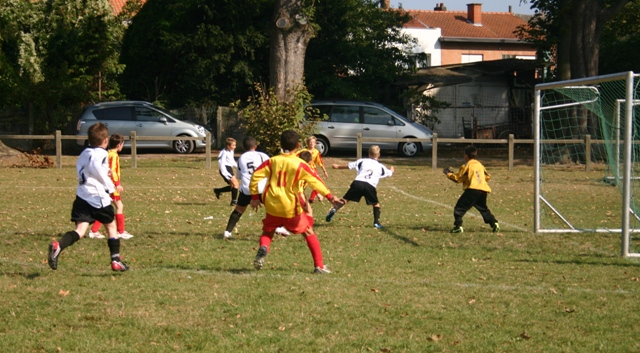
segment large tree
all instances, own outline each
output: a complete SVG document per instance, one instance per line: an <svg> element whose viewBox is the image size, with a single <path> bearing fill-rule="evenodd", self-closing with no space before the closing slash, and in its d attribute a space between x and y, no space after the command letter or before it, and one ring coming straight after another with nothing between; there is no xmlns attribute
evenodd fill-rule
<svg viewBox="0 0 640 353"><path fill-rule="evenodd" d="M557 75L559 79L580 78L598 75L601 40L602 33L608 21L621 11L630 0L531 0L531 7L540 10L539 14L530 21L531 30L521 30L522 36L527 39L538 42L543 49L555 48L556 52Z"/></svg>
<svg viewBox="0 0 640 353"><path fill-rule="evenodd" d="M172 107L193 103L214 102L225 104L244 97L253 83L267 76L266 72L268 60L268 38L265 19L273 5L270 0L237 1L233 0L149 0L134 18L124 37L121 58L126 67L121 79L122 89L129 98L160 102Z"/></svg>

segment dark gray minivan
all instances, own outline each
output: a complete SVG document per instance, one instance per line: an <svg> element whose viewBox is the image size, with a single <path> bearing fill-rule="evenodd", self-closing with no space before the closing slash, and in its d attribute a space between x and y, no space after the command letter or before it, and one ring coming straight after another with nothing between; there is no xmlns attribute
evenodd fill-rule
<svg viewBox="0 0 640 353"><path fill-rule="evenodd" d="M411 121L380 104L370 102L338 100L330 101L312 101L310 107L317 109L321 116L326 115L328 120L318 122L317 143L316 147L324 157L331 149L343 149L356 150L357 146L356 134L360 132L364 138L410 138L431 139L433 135L430 129L420 124ZM391 150L400 152L404 156L411 157L424 150L430 150L432 146L431 142L363 142L363 149L367 149L372 145L378 145L383 150Z"/></svg>
<svg viewBox="0 0 640 353"><path fill-rule="evenodd" d="M130 136L132 131L135 131L137 136L159 136L176 137L181 136L202 137L202 140L137 140L137 146L141 148L149 148L172 149L179 154L188 154L197 149L204 149L206 145L206 131L204 127L194 122L180 120L169 112L148 102L140 101L114 101L100 103L86 107L80 116L77 125L77 135L87 135L88 128L99 121L107 126L110 134L118 133L124 136ZM79 146L86 146L86 140L77 140ZM125 140L125 147L130 147L130 140Z"/></svg>

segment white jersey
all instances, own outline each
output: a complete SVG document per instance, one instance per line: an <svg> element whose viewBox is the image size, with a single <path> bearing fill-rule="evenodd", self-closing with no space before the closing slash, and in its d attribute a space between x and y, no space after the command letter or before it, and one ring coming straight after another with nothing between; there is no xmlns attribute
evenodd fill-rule
<svg viewBox="0 0 640 353"><path fill-rule="evenodd" d="M393 172L381 163L374 159L368 158L364 158L356 161L348 163L349 169L356 169L357 173L355 180L360 181L366 182L375 187L376 187L382 177L383 178L392 176Z"/></svg>
<svg viewBox="0 0 640 353"><path fill-rule="evenodd" d="M241 179L240 193L241 192L246 195L251 195L249 188L250 181L253 174L255 170L265 161L269 160L269 156L265 153L253 150L254 151L247 151L241 155L238 161L238 169ZM259 184L259 191L261 194L264 189L267 179L265 178Z"/></svg>
<svg viewBox="0 0 640 353"><path fill-rule="evenodd" d="M227 167L237 167L234 157L234 152L230 151L225 148L221 150L218 156L218 163L220 172L226 179L230 179L232 176L227 169Z"/></svg>
<svg viewBox="0 0 640 353"><path fill-rule="evenodd" d="M87 147L80 155L77 161L76 166L78 181L77 196L88 202L92 207L101 208L111 205L112 201L110 195L115 191L115 187L110 177L110 170L108 162L108 151L100 147Z"/></svg>

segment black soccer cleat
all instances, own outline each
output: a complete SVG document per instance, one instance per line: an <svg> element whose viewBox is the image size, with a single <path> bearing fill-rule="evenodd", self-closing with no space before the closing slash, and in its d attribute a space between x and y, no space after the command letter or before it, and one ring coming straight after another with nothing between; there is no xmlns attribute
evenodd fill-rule
<svg viewBox="0 0 640 353"><path fill-rule="evenodd" d="M61 250L60 246L58 242L53 242L49 244L49 248L48 263L50 267L53 271L57 269L58 262L58 258L61 251Z"/></svg>

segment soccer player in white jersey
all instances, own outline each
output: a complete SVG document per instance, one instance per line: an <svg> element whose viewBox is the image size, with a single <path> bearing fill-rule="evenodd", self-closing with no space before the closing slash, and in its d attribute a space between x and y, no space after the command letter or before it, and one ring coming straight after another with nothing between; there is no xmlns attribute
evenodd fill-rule
<svg viewBox="0 0 640 353"><path fill-rule="evenodd" d="M257 142L254 137L246 136L243 141L243 147L245 151L240 157L238 161L237 166L241 181L240 192L235 209L230 215L226 229L223 235L226 238L230 238L234 228L251 201L251 195L249 186L254 170L260 166L265 161L269 160L269 156L262 152L256 151L257 146ZM281 227L276 229L276 233L283 235L289 235L289 231ZM260 191L264 189L267 179L265 179L261 182Z"/></svg>
<svg viewBox="0 0 640 353"><path fill-rule="evenodd" d="M110 170L108 162L109 157L106 149L109 142L109 135L107 127L102 123L97 123L88 128L88 138L89 146L79 156L76 163L76 169L78 180L75 199L72 206L71 219L76 225L75 229L64 234L60 239L49 244L48 263L51 269L56 270L61 252L83 238L91 223L98 220L104 225L108 233L108 239L107 244L109 248L111 261L111 267L113 271L128 271L129 266L122 262L120 254L120 240L118 236L114 210L111 195L117 190L122 193L122 186L117 187L110 178Z"/></svg>
<svg viewBox="0 0 640 353"><path fill-rule="evenodd" d="M394 171L394 166L388 168L379 162L380 152L379 146L375 145L370 147L368 152L369 158L363 158L345 165L333 164L332 169L356 169L357 173L355 180L351 183L350 187L341 200L343 204L338 204L337 207L331 208L326 217L326 221L330 222L337 211L350 201L359 202L363 196L367 204L373 206L373 217L374 219L373 226L378 229L382 228L380 221L380 204L377 197L377 192L376 188L381 178L391 177Z"/></svg>
<svg viewBox="0 0 640 353"><path fill-rule="evenodd" d="M237 202L239 183L233 173L233 168L238 166L234 158L234 151L236 147L236 140L232 138L226 138L226 148L221 150L218 156L219 173L228 185L226 187L213 189L216 198L219 199L221 193L231 192L231 200L230 205L235 206Z"/></svg>

